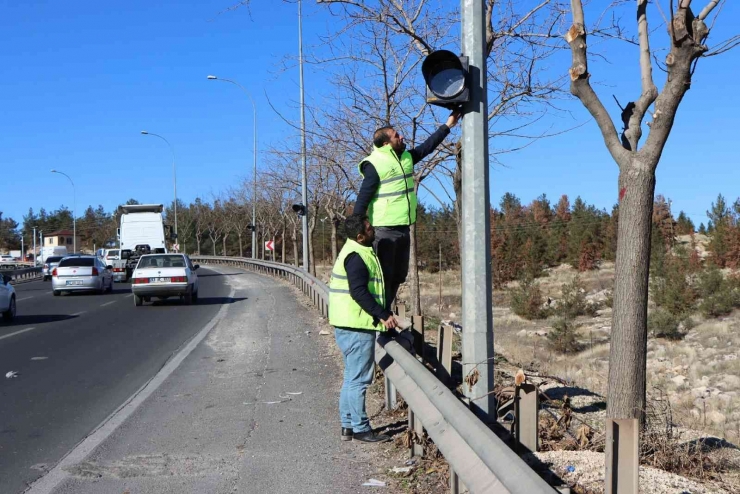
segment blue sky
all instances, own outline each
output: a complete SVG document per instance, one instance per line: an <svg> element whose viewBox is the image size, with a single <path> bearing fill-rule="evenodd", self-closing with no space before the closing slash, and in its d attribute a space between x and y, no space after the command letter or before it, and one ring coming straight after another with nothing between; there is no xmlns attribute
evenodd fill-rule
<svg viewBox="0 0 740 494"><path fill-rule="evenodd" d="M0 197L0 210L19 221L28 208L53 210L63 204L72 207L72 189L64 177L49 172L53 167L69 174L76 183L78 216L85 206L102 204L108 211L132 197L142 202L168 202L172 200L171 156L164 142L140 134L141 129L164 135L176 151L179 199L187 201L224 190L247 175L252 165L252 109L248 99L234 85L206 80L208 73L235 79L252 92L258 106L259 148L278 145L294 133L268 106L265 94L287 117L297 119L298 70L281 71L280 59L298 52L296 5L276 0L255 0L250 10L244 8L219 14L236 0L150 2L5 2L0 5L0 66L4 68L0 84L0 180L6 184ZM740 179L735 142L740 104L737 79L740 51L700 61L692 87L684 99L658 171L657 191L673 199L674 214L683 209L697 222L706 222L705 211L720 192L734 201ZM503 192L513 192L527 203L544 191L554 203L562 193L610 210L616 199L617 169L605 149L597 128L577 101L567 97L558 103L565 111L552 114L539 127L556 129L586 123L570 133L538 141L518 153L501 156L505 166L494 166L491 175L492 204L497 204ZM623 104L640 91L636 48L614 44L602 47L610 62L594 61L590 67L597 90L614 117L619 115L611 95L615 93ZM324 8L309 0L304 2L304 41L307 51L331 21ZM739 18L740 7L727 4L711 36L714 42L734 34L732 20ZM328 89L321 74L306 66L306 99ZM550 71L566 72L570 64L567 50L548 62ZM653 8L652 27L657 27L659 15ZM656 68L656 82L663 82Z"/></svg>

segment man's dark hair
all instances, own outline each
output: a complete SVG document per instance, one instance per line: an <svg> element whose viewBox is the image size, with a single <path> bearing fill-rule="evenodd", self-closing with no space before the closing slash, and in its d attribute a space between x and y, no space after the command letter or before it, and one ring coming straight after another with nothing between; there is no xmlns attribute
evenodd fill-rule
<svg viewBox="0 0 740 494"><path fill-rule="evenodd" d="M373 142L374 146L378 148L382 147L385 143L390 141L389 131L394 129L392 126L385 126L376 130L373 137Z"/></svg>
<svg viewBox="0 0 740 494"><path fill-rule="evenodd" d="M349 239L356 240L358 235L364 234L365 230L365 221L369 219L367 215L352 214L345 219L344 226L344 230L345 236Z"/></svg>

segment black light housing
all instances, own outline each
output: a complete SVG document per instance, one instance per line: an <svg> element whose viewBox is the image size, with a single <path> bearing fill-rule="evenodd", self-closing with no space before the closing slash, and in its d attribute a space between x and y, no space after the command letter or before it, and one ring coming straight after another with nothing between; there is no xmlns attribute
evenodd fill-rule
<svg viewBox="0 0 740 494"><path fill-rule="evenodd" d="M293 204L292 206L292 210L299 216L305 216L306 214L306 208L303 204L299 203L297 204Z"/></svg>
<svg viewBox="0 0 740 494"><path fill-rule="evenodd" d="M452 109L470 100L469 79L469 61L467 56L458 56L447 50L437 50L428 55L422 65L422 74L425 80L427 91L426 102L432 104Z"/></svg>
<svg viewBox="0 0 740 494"><path fill-rule="evenodd" d="M252 224L248 225L247 224L247 229L250 231L256 231L256 229L255 225L250 225Z"/></svg>

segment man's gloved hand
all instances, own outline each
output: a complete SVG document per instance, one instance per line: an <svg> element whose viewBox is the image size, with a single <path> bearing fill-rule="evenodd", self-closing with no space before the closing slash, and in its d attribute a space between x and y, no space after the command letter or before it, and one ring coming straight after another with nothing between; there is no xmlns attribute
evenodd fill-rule
<svg viewBox="0 0 740 494"><path fill-rule="evenodd" d="M395 338L396 341L408 351L412 354L416 353L415 352L414 345L414 336L411 330L406 330L399 332Z"/></svg>

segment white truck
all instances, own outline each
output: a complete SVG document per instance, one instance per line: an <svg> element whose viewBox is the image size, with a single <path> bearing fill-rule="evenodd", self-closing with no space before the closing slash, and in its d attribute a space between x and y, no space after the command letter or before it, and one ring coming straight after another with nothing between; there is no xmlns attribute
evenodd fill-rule
<svg viewBox="0 0 740 494"><path fill-rule="evenodd" d="M63 246L47 246L45 247L41 247L38 259L41 263L44 263L48 257L55 256L64 256L68 255L67 247Z"/></svg>
<svg viewBox="0 0 740 494"><path fill-rule="evenodd" d="M140 257L145 254L162 253L168 253L166 239L170 239L170 227L164 224L162 213L164 208L162 204L121 205L122 213L117 234L120 247L120 258L112 261L114 281L128 281Z"/></svg>

